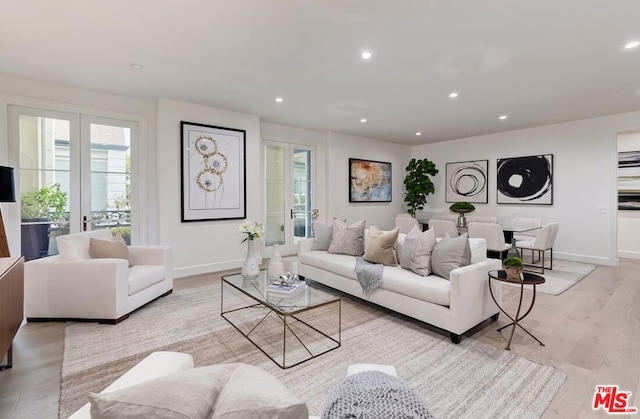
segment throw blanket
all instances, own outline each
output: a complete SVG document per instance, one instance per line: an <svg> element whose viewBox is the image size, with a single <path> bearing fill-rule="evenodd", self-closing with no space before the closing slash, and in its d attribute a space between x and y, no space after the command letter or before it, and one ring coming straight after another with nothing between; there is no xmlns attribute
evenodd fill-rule
<svg viewBox="0 0 640 419"><path fill-rule="evenodd" d="M341 419L346 418L375 419L384 418L433 419L427 408L426 403L423 398L419 395L406 383L400 379L379 371L365 371L345 378L332 389L330 393L322 415L322 419Z"/></svg>
<svg viewBox="0 0 640 419"><path fill-rule="evenodd" d="M380 264L374 264L366 261L361 257L356 257L355 273L363 289L364 294L367 295L374 291L381 283L384 265Z"/></svg>

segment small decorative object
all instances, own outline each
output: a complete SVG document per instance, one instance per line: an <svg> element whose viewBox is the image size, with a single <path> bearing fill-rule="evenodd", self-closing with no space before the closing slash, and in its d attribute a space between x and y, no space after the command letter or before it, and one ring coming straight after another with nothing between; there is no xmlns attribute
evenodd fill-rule
<svg viewBox="0 0 640 419"><path fill-rule="evenodd" d="M286 272L286 273L279 276L278 280L272 282L275 284L285 286L291 286L296 284L300 282L298 274L294 274L290 272Z"/></svg>
<svg viewBox="0 0 640 419"><path fill-rule="evenodd" d="M507 258L512 257L521 258L521 255L516 246L517 239L513 238L511 243L511 247L508 251L507 254Z"/></svg>
<svg viewBox="0 0 640 419"><path fill-rule="evenodd" d="M241 270L241 275L245 280L249 280L257 278L259 274L259 267L256 259L254 255L254 240L261 237L264 233L264 228L261 223L245 220L239 227L240 232L246 234L247 236L242 242L248 241L247 250L247 254L244 265Z"/></svg>
<svg viewBox="0 0 640 419"><path fill-rule="evenodd" d="M464 201L456 202L449 207L450 211L454 212L459 214L457 226L463 228L467 226L467 222L464 214L475 211L475 206L468 202Z"/></svg>
<svg viewBox="0 0 640 419"><path fill-rule="evenodd" d="M507 275L507 279L514 280L521 280L521 275L524 265L522 261L519 257L507 257L503 262L503 268Z"/></svg>
<svg viewBox="0 0 640 419"><path fill-rule="evenodd" d="M284 264L280 252L278 243L273 245L273 250L268 267L268 277L270 280L273 279L278 278L285 273Z"/></svg>

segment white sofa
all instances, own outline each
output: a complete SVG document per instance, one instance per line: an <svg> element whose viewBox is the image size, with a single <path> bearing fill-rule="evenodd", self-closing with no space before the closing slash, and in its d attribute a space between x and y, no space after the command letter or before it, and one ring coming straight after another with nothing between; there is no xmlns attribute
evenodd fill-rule
<svg viewBox="0 0 640 419"><path fill-rule="evenodd" d="M298 273L310 280L384 307L448 331L452 342L459 343L462 334L491 317L497 321L499 311L488 290L488 271L502 268L500 259L486 259L486 241L482 239L469 239L471 250L471 264L452 270L449 280L433 275L423 277L403 268L384 266L382 284L366 297L355 273L355 257L318 250L311 250L314 238L300 239L298 251ZM493 280L492 289L497 302L501 302L502 294L500 285ZM401 245L404 240L405 234L399 234L397 244Z"/></svg>
<svg viewBox="0 0 640 419"><path fill-rule="evenodd" d="M88 232L71 234L57 237L58 248L60 255L33 260L25 263L24 293L24 308L27 321L38 321L72 319L79 320L93 320L105 323L116 323L127 318L132 311L157 298L171 293L173 289L173 271L172 248L162 246L129 246L128 250L131 267L126 259L106 258L91 258L89 252L89 242L91 238L102 240L112 240L112 233L106 229Z"/></svg>

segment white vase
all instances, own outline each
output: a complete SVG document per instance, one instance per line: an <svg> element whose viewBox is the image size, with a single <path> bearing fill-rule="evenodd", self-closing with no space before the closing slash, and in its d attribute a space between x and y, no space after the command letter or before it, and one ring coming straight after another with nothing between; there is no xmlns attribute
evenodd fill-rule
<svg viewBox="0 0 640 419"><path fill-rule="evenodd" d="M285 273L284 263L283 263L278 244L273 244L273 250L268 267L268 278L272 280L276 279Z"/></svg>
<svg viewBox="0 0 640 419"><path fill-rule="evenodd" d="M254 255L254 240L247 240L247 254L245 262L241 270L241 276L246 280L256 279L259 275L259 268L258 264Z"/></svg>

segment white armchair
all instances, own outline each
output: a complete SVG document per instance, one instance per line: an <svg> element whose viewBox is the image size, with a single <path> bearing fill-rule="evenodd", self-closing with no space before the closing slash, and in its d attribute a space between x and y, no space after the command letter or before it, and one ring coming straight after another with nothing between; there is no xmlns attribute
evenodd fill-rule
<svg viewBox="0 0 640 419"><path fill-rule="evenodd" d="M127 318L132 311L157 298L171 293L173 289L173 268L172 251L171 247L155 246L128 246L129 260L112 258L91 258L89 252L90 239L109 240L113 237L107 229L89 232L79 233L56 237L60 255L30 261L25 264L25 301L24 308L27 321L70 320L93 320L103 323L117 323Z"/></svg>

